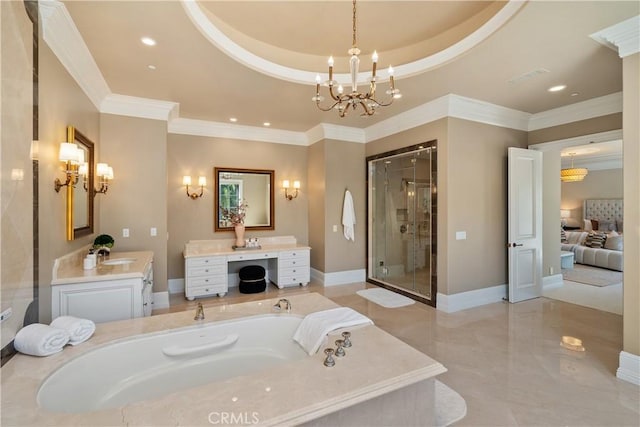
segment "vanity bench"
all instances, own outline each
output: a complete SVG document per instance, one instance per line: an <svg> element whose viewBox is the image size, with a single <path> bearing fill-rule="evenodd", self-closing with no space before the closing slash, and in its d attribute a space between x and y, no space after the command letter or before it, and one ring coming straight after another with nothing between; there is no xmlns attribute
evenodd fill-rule
<svg viewBox="0 0 640 427"><path fill-rule="evenodd" d="M279 288L294 286L307 286L310 280L310 246L298 245L294 236L279 236L260 238L260 247L247 249L232 249L236 239L212 240L192 240L185 244L183 255L185 260L185 297L189 300L199 297L217 295L221 297L227 293L230 285L238 285L237 270L251 262L259 261L265 264L267 273L266 282L272 282Z"/></svg>

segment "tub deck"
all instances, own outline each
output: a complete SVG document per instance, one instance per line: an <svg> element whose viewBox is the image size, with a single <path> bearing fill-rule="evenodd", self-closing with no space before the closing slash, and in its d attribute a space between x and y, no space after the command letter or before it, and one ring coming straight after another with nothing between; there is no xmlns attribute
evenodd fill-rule
<svg viewBox="0 0 640 427"><path fill-rule="evenodd" d="M192 311L99 324L96 333L89 341L74 347L68 346L60 353L44 359L18 354L2 368L2 425L93 425L126 426L199 425L224 424L294 425L303 423L322 424L322 419L333 425L338 418L357 424L357 414L371 411L371 407L382 407L381 399L395 394L395 401L399 401L397 392L420 389L424 391L423 408L432 409L428 400L434 376L447 371L442 365L375 326L367 326L352 330L353 347L348 350L347 356L337 360L334 368L323 367L324 354L320 350L316 355L250 375L240 376L174 393L158 398L130 404L123 407L76 414L54 413L38 407L36 395L43 380L61 365L83 353L116 339L182 327L194 324ZM272 313L272 306L278 298L205 308L206 322L234 319L254 315ZM316 293L291 296L292 313L303 315L316 311L337 307L335 303ZM341 411L351 411L347 417L340 416ZM395 415L402 417L403 409Z"/></svg>

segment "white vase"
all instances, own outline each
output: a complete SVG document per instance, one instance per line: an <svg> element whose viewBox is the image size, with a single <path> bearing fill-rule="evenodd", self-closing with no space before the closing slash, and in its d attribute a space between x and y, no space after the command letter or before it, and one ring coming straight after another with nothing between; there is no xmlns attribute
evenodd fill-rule
<svg viewBox="0 0 640 427"><path fill-rule="evenodd" d="M236 237L236 241L235 246L238 247L245 247L245 239L244 241L245 228L244 224L238 224L234 226Z"/></svg>

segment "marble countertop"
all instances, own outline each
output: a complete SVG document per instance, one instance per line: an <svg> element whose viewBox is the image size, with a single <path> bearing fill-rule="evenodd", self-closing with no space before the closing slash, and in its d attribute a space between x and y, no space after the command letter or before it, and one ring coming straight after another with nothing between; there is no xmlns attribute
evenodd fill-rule
<svg viewBox="0 0 640 427"><path fill-rule="evenodd" d="M277 251L303 249L307 250L312 248L308 246L298 244L295 238L291 236L277 236L273 237L260 238L260 249L249 249L235 250L231 247L235 244L235 239L205 240L190 241L186 244L183 253L184 258L208 256L263 253Z"/></svg>
<svg viewBox="0 0 640 427"><path fill-rule="evenodd" d="M71 256L59 258L54 265L53 274L52 285L70 284L134 278L143 278L148 265L153 261L153 252L149 251L135 251L133 252L113 252L104 260L115 260L123 258L130 258L135 260L130 263L111 265L100 264L94 268L86 270L83 269L82 261L84 254L78 257L76 253Z"/></svg>
<svg viewBox="0 0 640 427"><path fill-rule="evenodd" d="M435 376L447 370L441 364L375 326L366 326L351 330L353 344L346 357L340 358L333 368L323 366L324 355L321 350L313 356L248 375L243 375L117 408L77 414L54 413L38 407L36 396L41 383L55 370L75 357L115 340L141 334L167 330L195 324L193 310L182 312L99 324L94 335L89 341L77 346L68 346L61 352L45 358L17 354L2 369L2 424L14 425L150 426L209 426L209 414L223 412L256 415L259 425L292 425L306 422L333 412ZM205 323L273 312L272 306L278 298L264 300L210 307L205 307ZM301 315L338 306L332 301L316 293L291 296L292 314Z"/></svg>

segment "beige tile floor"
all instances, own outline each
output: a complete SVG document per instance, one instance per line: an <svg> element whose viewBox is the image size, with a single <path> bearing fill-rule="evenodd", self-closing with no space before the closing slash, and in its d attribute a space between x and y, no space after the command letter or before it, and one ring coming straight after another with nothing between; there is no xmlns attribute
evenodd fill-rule
<svg viewBox="0 0 640 427"><path fill-rule="evenodd" d="M271 285L264 294L241 295L235 288L223 298L199 299L205 307L209 306L290 295L303 292L319 292L339 304L351 307L373 319L376 325L444 364L450 370L438 378L465 397L468 409L467 416L456 426L640 426L640 388L615 377L622 340L622 316L547 298L541 298L516 304L496 303L449 314L419 303L400 308L386 309L359 296L354 292L372 285L361 283L324 288L320 285L312 284L305 288L277 289ZM188 302L180 295L172 295L170 309L153 311L159 313L194 309L198 301ZM564 334L582 339L586 352L576 352L565 349L559 345Z"/></svg>

